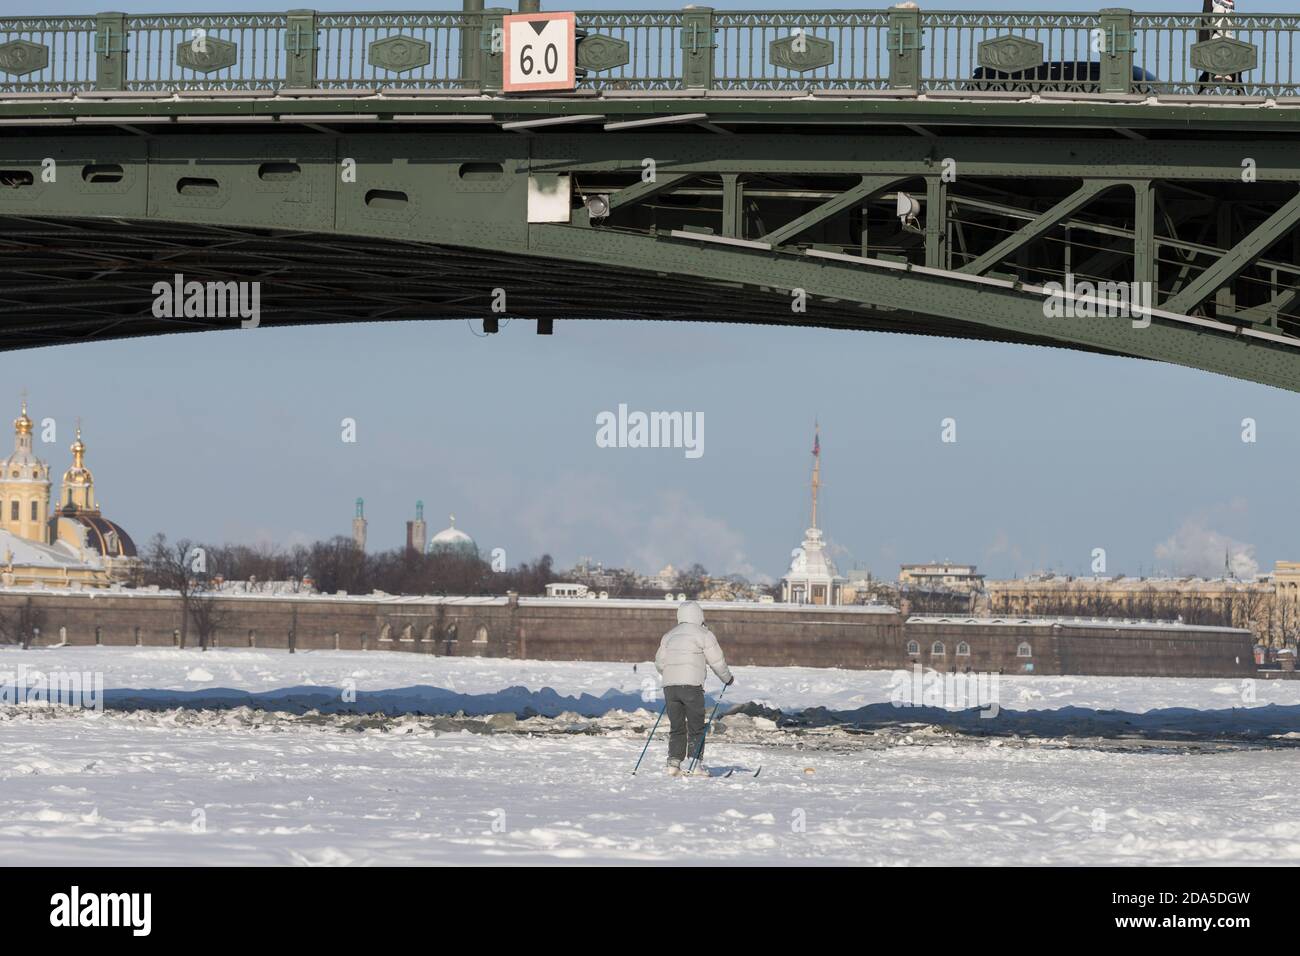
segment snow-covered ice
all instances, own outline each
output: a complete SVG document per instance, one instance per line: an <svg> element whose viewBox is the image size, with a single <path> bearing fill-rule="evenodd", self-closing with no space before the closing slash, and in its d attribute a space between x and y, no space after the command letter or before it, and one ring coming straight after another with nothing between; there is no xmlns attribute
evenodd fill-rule
<svg viewBox="0 0 1300 956"><path fill-rule="evenodd" d="M1232 680L1003 677L1001 706L1017 712L1124 711L1141 730L1144 715L1174 707L1193 712L1205 738L1236 733L1235 721L1272 715L1274 740L1203 751L1174 747L1118 749L1072 740L948 734L924 727L885 738L801 735L776 730L714 738L708 757L716 772L738 768L731 778L671 779L660 774L666 743L656 737L640 775L629 775L657 706L639 701L650 664L491 660L373 652L64 648L0 649L0 684L7 672L102 672L109 709L101 714L6 706L0 719L0 862L84 864L723 863L1008 864L1276 864L1300 862L1300 826L1289 807L1300 758L1282 727L1300 712L1300 681L1258 681L1249 691ZM849 711L889 701L889 673L742 666L726 699L753 700L789 713L809 706ZM443 733L415 713L523 711L604 715L644 708L640 714L589 733ZM335 717L249 718L249 711L197 709L246 704L300 715L350 688L391 717L365 725Z"/></svg>

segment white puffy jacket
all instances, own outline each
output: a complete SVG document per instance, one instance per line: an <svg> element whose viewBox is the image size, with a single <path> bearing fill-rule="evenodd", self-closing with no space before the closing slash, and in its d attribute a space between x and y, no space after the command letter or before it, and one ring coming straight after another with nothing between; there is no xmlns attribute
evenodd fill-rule
<svg viewBox="0 0 1300 956"><path fill-rule="evenodd" d="M696 602L687 602L678 609L677 616L678 624L663 636L654 663L662 676L663 686L686 685L702 686L706 678L706 663L724 684L732 681L732 675L725 661L723 653L713 633L703 626L703 611Z"/></svg>

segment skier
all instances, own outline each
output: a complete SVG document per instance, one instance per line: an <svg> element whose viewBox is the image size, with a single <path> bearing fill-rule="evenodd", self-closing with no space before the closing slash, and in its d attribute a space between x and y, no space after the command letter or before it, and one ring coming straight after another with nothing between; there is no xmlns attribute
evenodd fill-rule
<svg viewBox="0 0 1300 956"><path fill-rule="evenodd" d="M662 677L666 708L671 726L667 773L673 777L682 773L682 762L688 755L697 758L692 774L707 776L709 772L701 760L705 718L703 685L707 675L706 664L727 687L734 681L715 636L703 624L703 613L698 603L692 601L682 605L677 612L677 625L665 634L655 658L655 664Z"/></svg>

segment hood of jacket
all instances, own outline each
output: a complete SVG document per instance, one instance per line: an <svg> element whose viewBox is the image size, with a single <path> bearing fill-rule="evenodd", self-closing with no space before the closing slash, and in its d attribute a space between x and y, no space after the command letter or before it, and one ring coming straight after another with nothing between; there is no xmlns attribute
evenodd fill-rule
<svg viewBox="0 0 1300 956"><path fill-rule="evenodd" d="M703 612L699 604L693 601L690 601L683 604L677 611L677 619L678 623L684 623L696 625L702 625L704 620Z"/></svg>

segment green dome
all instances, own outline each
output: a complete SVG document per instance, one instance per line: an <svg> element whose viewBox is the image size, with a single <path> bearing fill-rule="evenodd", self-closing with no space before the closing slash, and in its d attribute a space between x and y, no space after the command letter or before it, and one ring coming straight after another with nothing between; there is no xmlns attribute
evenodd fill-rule
<svg viewBox="0 0 1300 956"><path fill-rule="evenodd" d="M440 553L461 554L477 557L479 552L476 543L469 535L454 526L454 515L450 517L451 525L433 536L428 547L428 554Z"/></svg>

